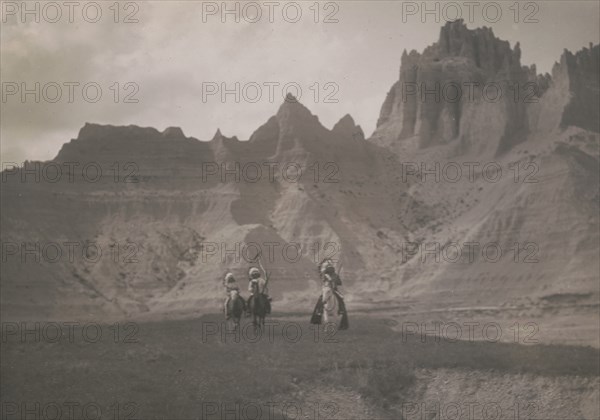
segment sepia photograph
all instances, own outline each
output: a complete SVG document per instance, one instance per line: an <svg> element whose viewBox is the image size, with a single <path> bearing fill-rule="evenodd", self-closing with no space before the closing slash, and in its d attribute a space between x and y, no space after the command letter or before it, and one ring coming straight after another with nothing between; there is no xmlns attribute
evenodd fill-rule
<svg viewBox="0 0 600 420"><path fill-rule="evenodd" d="M0 420L600 420L600 0L401 1L391 0L204 1L200 0L0 0L0 327Z"/></svg>

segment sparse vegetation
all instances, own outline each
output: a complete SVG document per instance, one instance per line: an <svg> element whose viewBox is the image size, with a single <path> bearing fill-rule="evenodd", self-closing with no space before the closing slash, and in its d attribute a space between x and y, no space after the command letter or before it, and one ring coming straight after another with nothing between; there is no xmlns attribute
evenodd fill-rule
<svg viewBox="0 0 600 420"><path fill-rule="evenodd" d="M110 335L95 344L62 340L58 343L21 343L9 340L2 347L2 400L62 400L66 394L72 400L86 401L93 400L108 408L115 401L134 401L140 408L136 418L196 418L201 402L209 401L265 402L292 396L300 389L347 389L362 396L367 403L393 413L403 401L418 392L414 369L454 368L484 371L496 370L508 373L526 373L545 376L597 376L598 368L598 349L569 346L523 346L518 344L421 341L413 337L404 338L381 319L361 318L352 319L352 329L335 334L336 343L325 342L326 336L322 335L316 340L315 330L306 322L301 323L302 337L296 344L276 334L272 344L267 338L253 344L243 340L236 344L233 335L225 336L225 340L218 334L202 338L202 324L206 322L222 322L221 316L213 315L193 320L140 323L137 343L114 343ZM273 319L283 325L284 319ZM30 368L43 365L43 369Z"/></svg>

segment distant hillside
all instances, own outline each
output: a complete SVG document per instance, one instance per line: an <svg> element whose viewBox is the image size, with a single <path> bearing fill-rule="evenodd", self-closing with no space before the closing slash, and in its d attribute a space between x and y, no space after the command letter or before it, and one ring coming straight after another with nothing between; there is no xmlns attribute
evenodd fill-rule
<svg viewBox="0 0 600 420"><path fill-rule="evenodd" d="M185 136L179 128L156 129L133 126L115 127L87 123L51 162L28 162L22 170L2 172L2 315L4 319L117 317L162 314L182 316L216 310L224 297L220 279L227 269L232 269L244 287L250 258L261 248L263 261L271 273L270 288L276 310L309 309L318 293L316 262L327 255L340 260L348 303L363 306L409 299L429 300L440 307L473 302L498 305L527 299L560 302L561 296L598 301L599 233L598 45L573 54L566 50L550 76L520 65L520 49L496 38L489 28L470 30L460 21L443 26L439 41L422 52L404 53L398 82L392 87L381 109L377 130L368 140L351 116L346 115L330 130L293 97L288 97L277 112L244 141L218 133L208 142ZM421 99L421 86L474 83L486 86L496 82L503 92L518 85L519 101L507 95L496 101L486 100L481 90L454 102L430 94ZM63 253L54 263L51 242L57 244ZM74 258L69 257L69 242L76 242ZM53 179L57 166L63 171L55 183ZM470 255L466 243L479 244ZM456 166L464 171L455 179ZM457 248L462 254L454 261Z"/></svg>

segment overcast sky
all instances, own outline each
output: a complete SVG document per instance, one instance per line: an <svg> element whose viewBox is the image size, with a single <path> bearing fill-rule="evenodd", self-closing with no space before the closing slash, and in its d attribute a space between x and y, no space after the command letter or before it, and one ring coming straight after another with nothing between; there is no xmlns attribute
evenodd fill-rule
<svg viewBox="0 0 600 420"><path fill-rule="evenodd" d="M62 144L75 137L85 122L121 125L153 126L160 130L170 126L180 126L186 135L208 141L219 127L225 135L246 139L276 111L283 99L283 84L294 83L301 88L301 100L328 128L349 112L369 136L373 132L384 97L397 78L401 53L406 48L420 51L437 40L445 16L454 19L456 8L441 5L438 23L435 15L402 15L403 7L411 7L405 2L361 1L320 3L316 9L313 1L296 3L283 10L285 3L263 4L262 16L255 24L256 8L239 3L239 24L233 14L222 16L221 2L177 1L121 2L118 17L112 1L98 2L103 16L96 18L96 6L81 2L72 11L59 0L62 16L58 19L56 7L29 1L29 8L40 7L40 22L36 24L34 15L21 16L21 1L2 3L1 56L2 101L1 117L2 163L52 159ZM575 51L599 40L598 1L569 1L521 2L517 16L512 1L500 2L502 16L497 18L494 6L488 7L484 16L484 2L474 9L472 23L465 2L457 2L469 28L486 25L492 27L496 36L513 44L521 42L523 64L536 64L539 72L548 72L565 48ZM203 97L203 91L225 83L227 88L234 90L236 81L240 83L240 103L230 93L223 102L220 94ZM41 95L37 104L33 94L26 96L23 104L20 93L12 94L24 81L31 90L39 82ZM100 87L103 96L93 104L96 87ZM300 5L302 15L296 23L296 5ZM53 103L57 94L57 83L63 96ZM260 86L262 95L256 99L256 85ZM81 87L87 84L87 101ZM269 97L269 84L273 88L274 98ZM127 17L138 22L123 23ZM125 104L126 98L139 102Z"/></svg>

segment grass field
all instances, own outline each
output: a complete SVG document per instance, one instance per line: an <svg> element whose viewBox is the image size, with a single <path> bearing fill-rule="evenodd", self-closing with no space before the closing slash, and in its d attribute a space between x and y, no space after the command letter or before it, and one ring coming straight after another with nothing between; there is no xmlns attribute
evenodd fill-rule
<svg viewBox="0 0 600 420"><path fill-rule="evenodd" d="M207 315L198 319L101 326L102 337L95 343L96 329L73 328L70 341L65 328L61 328L62 335L58 342L49 343L50 329L36 338L32 332L24 338L3 328L1 358L2 419L51 418L58 409L64 418L148 419L339 418L401 418L403 403L417 400L424 391L418 372L476 372L480 375L520 375L552 382L576 381L584 393L597 384L599 373L599 351L590 347L533 345L481 342L421 340L414 336L405 336L392 330L385 319L369 318L351 318L351 328L343 332L317 330L307 322L292 322L282 318L270 318L273 323L258 340L245 319L240 334L226 333L221 315Z"/></svg>

